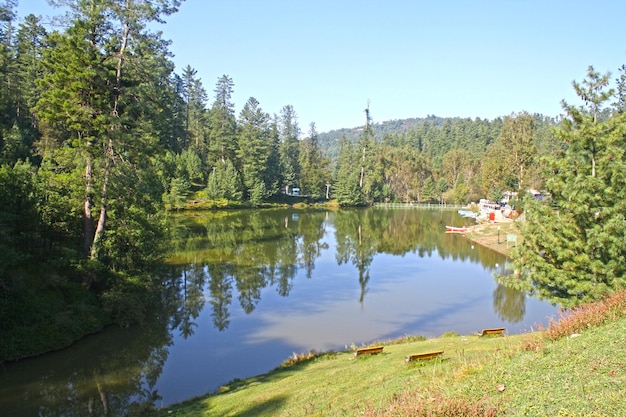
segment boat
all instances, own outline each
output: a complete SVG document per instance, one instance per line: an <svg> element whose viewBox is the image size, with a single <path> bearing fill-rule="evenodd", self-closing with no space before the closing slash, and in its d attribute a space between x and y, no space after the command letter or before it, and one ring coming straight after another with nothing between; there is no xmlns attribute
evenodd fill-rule
<svg viewBox="0 0 626 417"><path fill-rule="evenodd" d="M480 213L469 210L460 209L459 211L458 209L458 214L466 218L477 218L479 214Z"/></svg>
<svg viewBox="0 0 626 417"><path fill-rule="evenodd" d="M446 226L446 233L464 233L468 232L469 228L467 227L462 227Z"/></svg>

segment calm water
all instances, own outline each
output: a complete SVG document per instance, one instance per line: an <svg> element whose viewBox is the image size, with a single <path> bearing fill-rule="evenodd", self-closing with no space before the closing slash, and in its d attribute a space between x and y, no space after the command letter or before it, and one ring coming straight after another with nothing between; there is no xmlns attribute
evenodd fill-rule
<svg viewBox="0 0 626 417"><path fill-rule="evenodd" d="M508 333L524 333L556 313L555 307L494 283L493 274L507 272L506 258L469 242L463 236L444 233L445 225L462 225L465 220L452 211L363 209L334 212L285 210L228 211L173 218L172 256L164 276L163 304L144 326L131 329L112 328L83 340L65 350L0 368L0 416L36 416L124 415L127 410L148 405L163 406L211 391L233 379L256 375L273 369L293 353L344 349L351 346L413 334L436 336L451 330L465 335L489 327L506 327Z"/></svg>

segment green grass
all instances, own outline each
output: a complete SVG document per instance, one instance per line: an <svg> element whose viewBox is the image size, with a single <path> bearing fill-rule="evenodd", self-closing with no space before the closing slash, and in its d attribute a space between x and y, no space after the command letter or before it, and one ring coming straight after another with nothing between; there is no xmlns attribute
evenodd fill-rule
<svg viewBox="0 0 626 417"><path fill-rule="evenodd" d="M232 382L222 387L220 392L162 409L159 415L181 416L364 416L368 417L437 416L626 416L623 404L626 394L626 292L605 301L570 311L543 331L522 335L480 338L476 336L449 336L425 340L417 337L386 343L383 353L376 356L355 358L351 351L294 357L273 372L252 378ZM404 358L408 354L444 349L444 358L420 363L405 363Z"/></svg>

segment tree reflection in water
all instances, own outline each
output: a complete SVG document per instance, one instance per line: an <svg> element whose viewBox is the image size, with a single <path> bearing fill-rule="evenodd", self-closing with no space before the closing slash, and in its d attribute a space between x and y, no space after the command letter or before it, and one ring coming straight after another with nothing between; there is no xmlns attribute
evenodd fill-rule
<svg viewBox="0 0 626 417"><path fill-rule="evenodd" d="M367 302L369 287L381 277L372 274L372 265L378 253L401 257L413 253L420 259L435 256L478 263L492 271L504 257L482 247L472 245L461 236L447 235L443 232L447 224L457 224L462 220L454 211L351 209L336 211L278 209L274 210L239 210L176 215L171 220L171 256L163 272L163 290L155 308L152 320L140 329L112 329L85 339L69 349L7 366L0 382L0 415L77 416L81 415L104 416L126 415L158 406L160 399L155 387L169 354L175 332L185 340L196 333L198 319L203 309L209 308L213 326L221 332L229 328L231 321L230 311L235 296L244 314L250 314L258 307L264 289L272 289L282 298L292 293L297 275L312 279L317 260L323 257L352 269L351 279L359 286L358 302L363 306ZM493 308L502 320L517 323L525 317L526 294L499 285L493 292Z"/></svg>
<svg viewBox="0 0 626 417"><path fill-rule="evenodd" d="M227 329L230 323L229 307L235 290L240 305L246 314L252 313L260 301L263 288L273 287L280 296L286 297L290 294L298 269L304 269L308 278L312 277L316 259L329 249L327 228L334 229L335 259L338 265L347 264L354 265L360 290L359 301L363 305L367 294L372 262L377 254L403 255L416 252L419 257L430 257L436 253L443 259L469 260L494 270L504 257L483 247L470 245L463 237L444 234L445 226L460 221L455 211L394 210L374 209L347 209L336 211L279 209L275 210L248 210L204 213L191 216L178 216L174 219L173 252L171 263L177 267L175 273L184 280L184 308L180 309L177 323L183 334L193 334L193 320L203 305L203 286L208 279L209 295L214 326L221 331ZM509 288L498 288L494 294L494 306L501 318L517 322L524 316L525 295ZM185 278L188 274L198 278L189 283ZM199 277L200 270L206 274Z"/></svg>
<svg viewBox="0 0 626 417"><path fill-rule="evenodd" d="M167 315L164 320L154 320L140 330L112 328L78 342L70 349L52 353L6 366L0 384L0 414L4 416L123 416L152 409L158 404L159 396L154 388L168 356L167 348L171 343L171 335L167 327Z"/></svg>

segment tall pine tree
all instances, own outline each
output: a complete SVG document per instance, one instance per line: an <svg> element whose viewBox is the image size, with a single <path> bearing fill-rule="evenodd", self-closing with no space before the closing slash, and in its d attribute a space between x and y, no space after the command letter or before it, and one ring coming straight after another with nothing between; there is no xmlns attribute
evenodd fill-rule
<svg viewBox="0 0 626 417"><path fill-rule="evenodd" d="M524 241L514 259L515 265L522 279L512 279L515 283L524 282L541 296L567 306L597 298L623 284L626 270L626 157L623 143L626 136L626 115L617 113L605 120L600 120L598 116L613 94L608 87L609 75L601 75L591 67L583 84L574 83L574 89L585 105L578 107L562 103L567 115L556 135L568 146L562 158L551 158L546 189L550 194L549 205L532 199L526 205L526 222L522 230Z"/></svg>

